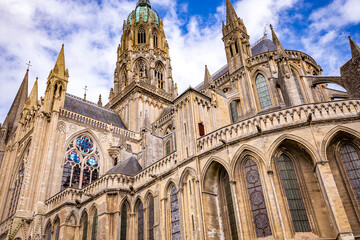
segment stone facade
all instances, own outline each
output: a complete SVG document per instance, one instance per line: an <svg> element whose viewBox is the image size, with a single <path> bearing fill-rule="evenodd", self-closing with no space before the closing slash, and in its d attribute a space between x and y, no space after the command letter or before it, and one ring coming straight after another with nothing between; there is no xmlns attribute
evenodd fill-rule
<svg viewBox="0 0 360 240"><path fill-rule="evenodd" d="M360 239L360 103L358 86L360 82L360 48L350 39L352 59L341 68L341 77L321 77L321 67L309 56L302 52L284 49L272 27L272 42L266 35L251 48L245 25L237 15L230 1L226 1L227 19L223 26L223 36L227 65L211 75L207 66L203 83L178 95L176 85L172 78L170 58L162 20L152 8L148 0L140 0L124 24L114 77L114 88L110 90L109 103L103 108L101 98L97 104L66 93L70 73L65 67L65 54L63 45L56 63L49 75L44 99L38 97L38 79L28 96L28 71L0 132L0 239L44 239L49 240L93 239L338 239ZM326 88L328 82L335 82L346 88L347 93Z"/></svg>

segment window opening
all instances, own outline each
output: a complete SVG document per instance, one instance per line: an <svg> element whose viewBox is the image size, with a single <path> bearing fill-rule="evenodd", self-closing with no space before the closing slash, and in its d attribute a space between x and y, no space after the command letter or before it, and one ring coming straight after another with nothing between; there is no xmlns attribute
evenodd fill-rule
<svg viewBox="0 0 360 240"><path fill-rule="evenodd" d="M199 133L200 137L205 135L205 131L204 124L202 123L198 123L199 131Z"/></svg>
<svg viewBox="0 0 360 240"><path fill-rule="evenodd" d="M296 75L293 70L292 73L295 83L297 90L298 93L302 104L303 102L304 104L304 100L302 95L301 92L298 80Z"/></svg>
<svg viewBox="0 0 360 240"><path fill-rule="evenodd" d="M257 91L260 104L262 110L265 109L272 107L272 104L268 87L265 77L261 74L258 74L256 80L255 84L256 84Z"/></svg>
<svg viewBox="0 0 360 240"><path fill-rule="evenodd" d="M345 168L353 190L358 201L360 204L360 162L359 155L355 148L352 146L348 144L343 144L340 150L341 158L345 167Z"/></svg>
<svg viewBox="0 0 360 240"><path fill-rule="evenodd" d="M151 196L149 200L148 213L148 230L149 240L154 240L154 198Z"/></svg>
<svg viewBox="0 0 360 240"><path fill-rule="evenodd" d="M171 205L170 203L171 209L171 215L172 237L173 240L180 240L181 235L180 230L180 216L178 203L178 199L177 190L175 186L173 186L171 190L170 197Z"/></svg>
<svg viewBox="0 0 360 240"><path fill-rule="evenodd" d="M92 235L91 240L95 240L97 239L97 235L98 221L98 213L96 209L93 217L92 233Z"/></svg>

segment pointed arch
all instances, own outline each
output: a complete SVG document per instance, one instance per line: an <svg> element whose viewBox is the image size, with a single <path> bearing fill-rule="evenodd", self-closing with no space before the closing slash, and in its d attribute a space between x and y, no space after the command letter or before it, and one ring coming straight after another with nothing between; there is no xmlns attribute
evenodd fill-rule
<svg viewBox="0 0 360 240"><path fill-rule="evenodd" d="M81 215L80 224L80 232L81 236L80 234L82 240L87 240L88 232L89 226L88 228L89 218L88 220L89 216L88 213L86 209L84 209Z"/></svg>
<svg viewBox="0 0 360 240"><path fill-rule="evenodd" d="M120 240L124 240L129 239L128 236L128 229L130 218L129 219L129 214L131 210L131 206L126 196L125 198L123 198L120 204Z"/></svg>
<svg viewBox="0 0 360 240"><path fill-rule="evenodd" d="M65 219L65 223L66 221L67 223L71 221L71 217L72 219L73 217L74 221L72 224L77 225L79 217L78 213L76 211L72 210Z"/></svg>
<svg viewBox="0 0 360 240"><path fill-rule="evenodd" d="M50 219L49 218L45 225L44 230L45 240L51 240L52 236L52 224Z"/></svg>
<svg viewBox="0 0 360 240"><path fill-rule="evenodd" d="M255 81L255 85L257 98L260 106L261 110L264 110L273 107L272 98L271 99L270 89L267 78L262 74L260 73L256 76Z"/></svg>
<svg viewBox="0 0 360 240"><path fill-rule="evenodd" d="M221 165L227 172L229 175L231 181L233 179L232 172L230 169L230 168L226 162L220 158L216 157L217 156L214 156L210 157L205 165L204 165L201 176L201 182L204 189L204 182L205 176L208 171L213 163L217 163Z"/></svg>
<svg viewBox="0 0 360 240"><path fill-rule="evenodd" d="M198 175L196 172L196 170L191 167L186 167L183 171L180 177L179 184L177 185L181 186L184 181L184 180L188 175L192 175L196 180L199 180Z"/></svg>
<svg viewBox="0 0 360 240"><path fill-rule="evenodd" d="M242 164L246 155L248 155L252 156L256 159L256 163L260 165L261 166L267 166L266 159L264 154L262 151L255 147L247 144L244 144L238 149L234 155L233 159L231 161L230 167L232 175L233 176L235 176L236 167L239 163Z"/></svg>
<svg viewBox="0 0 360 240"><path fill-rule="evenodd" d="M137 240L144 240L144 205L139 195L135 201L134 210L136 218L137 234Z"/></svg>

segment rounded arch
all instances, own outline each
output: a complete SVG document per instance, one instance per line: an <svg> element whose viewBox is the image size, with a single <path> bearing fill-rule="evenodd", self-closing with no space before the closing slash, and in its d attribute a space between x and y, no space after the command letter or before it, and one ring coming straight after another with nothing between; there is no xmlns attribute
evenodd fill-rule
<svg viewBox="0 0 360 240"><path fill-rule="evenodd" d="M360 139L360 132L357 131L351 128L343 126L337 126L328 131L327 133L324 137L322 142L321 143L321 157L326 161L328 160L326 152L329 145L335 137L343 132L344 133L349 134L353 136L358 139Z"/></svg>
<svg viewBox="0 0 360 240"><path fill-rule="evenodd" d="M273 156L277 154L276 153L278 150L279 146L285 142L286 141L292 141L298 144L303 147L310 156L313 162L311 163L314 165L320 160L316 150L315 151L314 147L310 144L304 139L300 137L290 134L283 134L273 142L268 151L267 159L268 158L270 160L267 165L268 170L271 170L271 167L273 163Z"/></svg>
<svg viewBox="0 0 360 240"><path fill-rule="evenodd" d="M193 168L189 167L186 167L183 171L180 177L179 184L179 186L182 186L183 183L185 178L189 175L193 175L197 181L198 179L199 181L198 176L196 172Z"/></svg>
<svg viewBox="0 0 360 240"><path fill-rule="evenodd" d="M237 151L234 155L233 159L231 162L230 168L232 172L232 175L235 176L236 172L236 167L238 164L242 165L246 159L247 156L251 156L255 159L252 159L257 163L259 168L262 167L267 167L267 165L264 154L257 148L253 146L245 144L244 143Z"/></svg>

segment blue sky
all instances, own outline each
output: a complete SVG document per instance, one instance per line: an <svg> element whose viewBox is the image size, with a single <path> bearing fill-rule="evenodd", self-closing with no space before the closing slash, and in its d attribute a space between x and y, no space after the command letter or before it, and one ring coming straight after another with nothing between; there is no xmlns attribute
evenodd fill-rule
<svg viewBox="0 0 360 240"><path fill-rule="evenodd" d="M103 103L107 100L110 89L113 85L113 74L116 62L116 51L121 37L123 21L135 7L137 0L94 0L90 1L80 0L2 0L0 7L0 65L0 122L3 122L24 76L26 69L26 63L30 60L32 64L29 75L29 92L37 76L39 77L39 95L43 97L47 77L55 62L62 43L65 43L65 52L66 64L70 74L68 92L78 96L83 96L83 89L86 84L89 88L88 99L96 103L100 93L103 97ZM263 36L264 27L273 24L284 48L302 51L312 56L323 69L323 75L339 75L339 67L350 58L348 34L360 45L360 0L232 0L239 17L243 19L253 44ZM174 81L178 83L180 93L190 85L195 86L203 80L205 63L212 74L226 64L224 48L222 41L221 23L225 20L225 0L192 1L174 0L151 0L152 6L164 20L165 30L170 48Z"/></svg>

